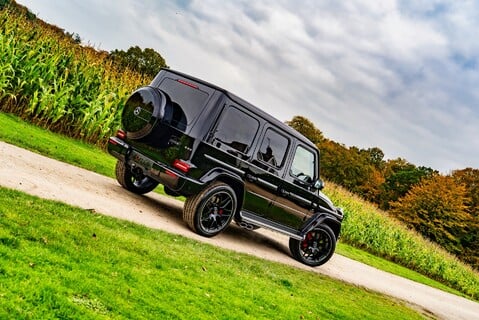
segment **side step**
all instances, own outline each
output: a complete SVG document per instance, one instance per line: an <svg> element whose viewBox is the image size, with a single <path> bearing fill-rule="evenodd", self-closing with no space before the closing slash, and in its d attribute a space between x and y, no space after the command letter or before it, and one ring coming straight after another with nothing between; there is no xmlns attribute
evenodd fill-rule
<svg viewBox="0 0 479 320"><path fill-rule="evenodd" d="M269 220L251 213L245 211L241 211L240 214L242 221L261 227L273 230L286 235L292 238L299 240L303 240L303 237L300 232L294 229L280 224Z"/></svg>

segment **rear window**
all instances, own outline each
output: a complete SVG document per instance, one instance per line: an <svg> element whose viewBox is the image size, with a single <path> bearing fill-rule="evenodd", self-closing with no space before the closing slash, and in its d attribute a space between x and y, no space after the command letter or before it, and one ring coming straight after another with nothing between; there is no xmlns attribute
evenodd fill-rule
<svg viewBox="0 0 479 320"><path fill-rule="evenodd" d="M163 92L167 94L172 101L173 105L176 105L180 107L186 117L186 125L189 126L194 123L200 114L209 97L208 93L200 90L198 86L188 80L165 78L161 83L159 87Z"/></svg>

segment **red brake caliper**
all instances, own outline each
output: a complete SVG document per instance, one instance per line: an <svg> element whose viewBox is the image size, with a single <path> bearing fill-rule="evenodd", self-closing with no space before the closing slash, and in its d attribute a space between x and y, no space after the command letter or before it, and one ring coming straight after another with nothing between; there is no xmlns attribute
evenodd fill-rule
<svg viewBox="0 0 479 320"><path fill-rule="evenodd" d="M303 240L302 244L302 248L305 249L309 246L308 245L309 242L312 238L312 234L310 233L309 232L306 236L305 240Z"/></svg>

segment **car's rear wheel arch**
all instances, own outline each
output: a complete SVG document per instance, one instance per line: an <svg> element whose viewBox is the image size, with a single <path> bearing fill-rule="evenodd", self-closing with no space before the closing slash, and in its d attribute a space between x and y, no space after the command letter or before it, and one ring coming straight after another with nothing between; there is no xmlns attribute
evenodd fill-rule
<svg viewBox="0 0 479 320"><path fill-rule="evenodd" d="M244 195L244 183L242 179L237 175L224 170L219 168L217 168L210 171L202 177L201 181L207 185L211 184L215 182L221 182L226 184L232 188L235 193L237 200L237 210L236 215L238 214L242 207Z"/></svg>
<svg viewBox="0 0 479 320"><path fill-rule="evenodd" d="M243 182L237 179L230 176L224 175L220 176L219 176L216 180L224 183L230 186L234 191L236 195L238 203L238 207L237 205L238 210L241 209L243 201L244 191L244 186Z"/></svg>

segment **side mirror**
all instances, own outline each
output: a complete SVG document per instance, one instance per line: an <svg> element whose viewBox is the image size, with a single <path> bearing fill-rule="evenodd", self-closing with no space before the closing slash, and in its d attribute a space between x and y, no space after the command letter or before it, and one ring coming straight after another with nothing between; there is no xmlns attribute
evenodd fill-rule
<svg viewBox="0 0 479 320"><path fill-rule="evenodd" d="M324 182L320 179L318 179L314 182L313 187L314 189L318 190L322 190L324 187Z"/></svg>

